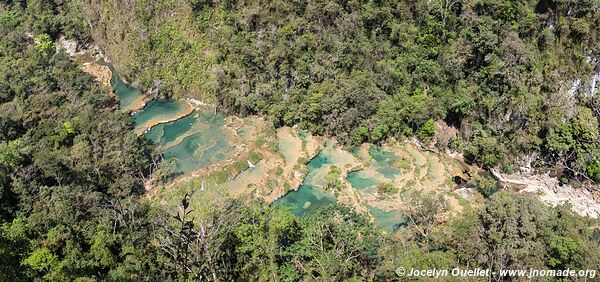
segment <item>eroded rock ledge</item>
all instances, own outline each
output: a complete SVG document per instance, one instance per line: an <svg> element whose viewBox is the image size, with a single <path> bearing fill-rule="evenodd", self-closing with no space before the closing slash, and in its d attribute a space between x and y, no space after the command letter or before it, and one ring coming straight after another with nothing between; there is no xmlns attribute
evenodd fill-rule
<svg viewBox="0 0 600 282"><path fill-rule="evenodd" d="M571 208L575 213L592 218L600 218L600 194L598 185L592 185L592 187L582 187L576 188L570 185L561 185L557 178L551 177L547 174L531 175L510 175L501 173L493 168L490 172L499 182L501 189L515 191L520 193L536 195L542 202L554 206L567 203L571 204Z"/></svg>

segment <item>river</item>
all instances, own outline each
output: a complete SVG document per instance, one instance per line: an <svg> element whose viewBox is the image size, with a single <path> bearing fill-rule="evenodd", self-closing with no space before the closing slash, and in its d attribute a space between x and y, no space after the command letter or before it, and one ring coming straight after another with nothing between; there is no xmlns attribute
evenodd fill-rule
<svg viewBox="0 0 600 282"><path fill-rule="evenodd" d="M420 185L426 189L433 184L440 186L448 182L436 183L425 178L432 168L427 166L432 158L421 153L413 157L409 151L394 150L368 145L352 150L347 150L330 140L323 143L317 154L302 164L306 169L298 182L299 186L279 190L275 188L263 197L280 205L290 206L295 214L300 216L311 213L321 207L337 203L345 204L371 216L379 227L392 231L405 222L401 209L406 190L402 190L390 195L383 194L376 188L383 183L390 183L397 186ZM140 90L130 85L121 78L111 65L112 74L111 85L119 98L121 110L132 113L136 134L151 141L158 146L165 160L175 162L177 173L186 176L211 166L218 166L233 155L241 155L235 148L247 146L253 147L257 142L257 126L243 118L244 125L233 133L226 125L225 117L209 109L194 108L188 103L178 100L159 100L147 101ZM301 171L295 163L301 161L301 156L308 157L309 153L299 154L302 150L307 151L307 133L287 128L287 131L277 131L277 152L281 157L280 163L270 164L271 160L267 158L254 165L247 159L248 166L239 174L222 185L236 194L260 194L257 187L268 186L270 182L265 180L273 175L274 170L284 171L291 179ZM332 191L327 190L333 180L340 184L340 190ZM285 173L277 185L290 186ZM442 178L450 176L442 174Z"/></svg>

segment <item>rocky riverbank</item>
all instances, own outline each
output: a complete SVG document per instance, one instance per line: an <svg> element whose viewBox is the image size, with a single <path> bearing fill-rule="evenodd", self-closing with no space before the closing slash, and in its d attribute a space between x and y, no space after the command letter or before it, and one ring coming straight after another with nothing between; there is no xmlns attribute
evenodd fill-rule
<svg viewBox="0 0 600 282"><path fill-rule="evenodd" d="M575 213L593 218L600 218L600 187L597 185L584 185L576 188L571 185L567 185L561 184L557 178L549 176L548 173L536 175L505 174L493 169L489 171L499 181L500 189L514 191L520 193L533 195L539 198L543 202L553 206L564 204L570 204L572 209Z"/></svg>

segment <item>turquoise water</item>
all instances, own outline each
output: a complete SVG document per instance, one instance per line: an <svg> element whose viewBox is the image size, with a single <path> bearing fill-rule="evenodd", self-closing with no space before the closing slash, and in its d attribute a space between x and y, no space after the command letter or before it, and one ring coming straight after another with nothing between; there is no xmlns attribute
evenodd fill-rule
<svg viewBox="0 0 600 282"><path fill-rule="evenodd" d="M173 122L171 122L157 125L143 135L145 138L150 140L156 144L165 144L175 140L179 137L190 131L194 125L196 125L198 121L196 115L189 115Z"/></svg>
<svg viewBox="0 0 600 282"><path fill-rule="evenodd" d="M307 164L309 172L304 181L297 191L292 191L276 202L280 204L291 206L294 214L301 216L307 213L312 212L321 207L332 204L336 202L336 198L333 196L316 187L316 185L323 185L324 180L316 175L322 176L323 169L327 169L327 165L332 164L332 160L336 156L330 155L336 152L331 150L327 145L318 155ZM375 192L377 184L389 181L384 175L396 176L401 171L391 166L391 162L397 158L395 154L378 149L374 149L369 151L373 160L369 167L371 173L366 175L376 174L374 177L367 177L363 171L356 171L348 174L347 179L351 184L353 188L357 189L364 193L370 194ZM380 228L394 232L405 220L400 211L386 211L376 208L368 206L368 210L375 220L376 225Z"/></svg>
<svg viewBox="0 0 600 282"><path fill-rule="evenodd" d="M215 138L209 138L206 133L195 133L185 138L178 144L163 151L163 157L168 160L170 159L174 159L177 167L177 172L185 173L206 167L217 162L221 161L227 157L228 153L232 151L232 147L223 136Z"/></svg>
<svg viewBox="0 0 600 282"><path fill-rule="evenodd" d="M336 201L335 197L329 195L320 189L314 187L310 184L306 183L301 185L297 191L292 191L276 202L280 204L293 207L293 213L298 216L301 216L309 212L315 211L319 208L327 205L334 204Z"/></svg>
<svg viewBox="0 0 600 282"><path fill-rule="evenodd" d="M352 172L348 174L347 179L353 188L366 192L365 188L377 185L378 184L388 182L392 182L395 178L401 174L401 170L391 164L399 158L392 152L386 151L378 147L373 146L369 150L369 154L372 159L368 167L362 170ZM373 189L369 189L369 191L374 191ZM366 171L370 172L368 175Z"/></svg>
<svg viewBox="0 0 600 282"><path fill-rule="evenodd" d="M200 169L224 160L233 150L229 136L224 130L222 116L204 112L196 112L175 121L157 125L142 135L147 139L158 145L170 144L161 151L165 160L175 160L177 172L186 173ZM315 176L323 170L324 166L333 163L329 151L324 150L307 164L309 173L297 191L292 191L279 200L277 204L292 206L294 214L300 216L324 206L336 203L336 198L320 189L314 185L324 185L325 180ZM148 104L133 117L136 131L143 130L147 123L152 121L169 119L179 116L185 108L182 102L174 100L154 100ZM138 89L129 85L122 80L112 65L107 64L113 73L111 84L120 100L120 108L125 109L138 98L141 93ZM374 167L379 173L387 178L392 178L400 173L400 170L390 165L395 156L391 153L376 149L371 149L370 153L374 161ZM405 220L398 211L388 212L375 208L369 207L370 213L375 217L377 225L388 230L395 230ZM360 189L364 192L372 193L373 187L381 181L362 176L360 171L348 173L348 180L354 188ZM280 151L291 150L293 146L284 142L280 144ZM248 138L251 133L250 129L244 129L239 132L242 137ZM259 163L254 171L247 171L241 174L247 173L251 177L253 173L261 173ZM300 132L301 141L306 142L307 132Z"/></svg>
<svg viewBox="0 0 600 282"><path fill-rule="evenodd" d="M157 144L164 144L161 141L164 134L164 125L166 124L161 124L154 127L143 135L144 138L150 140L152 143Z"/></svg>
<svg viewBox="0 0 600 282"><path fill-rule="evenodd" d="M276 202L280 204L293 207L293 214L300 216L324 206L336 203L336 198L326 193L320 189L313 186L323 181L322 179L318 179L314 176L320 168L327 164L331 163L330 157L326 154L325 150L323 150L307 164L308 170L309 171L302 184L297 191L291 191Z"/></svg>
<svg viewBox="0 0 600 282"><path fill-rule="evenodd" d="M378 147L372 146L369 151L369 153L375 162L375 166L378 172L382 174L385 177L389 179L393 179L401 173L400 169L394 166L393 167L393 162L399 158L392 152L386 151Z"/></svg>
<svg viewBox="0 0 600 282"><path fill-rule="evenodd" d="M195 124L199 121L192 115L189 115L185 117L175 121L163 125L163 134L161 140L163 144L174 141L179 137L184 135L185 133L190 131Z"/></svg>
<svg viewBox="0 0 600 282"><path fill-rule="evenodd" d="M361 176L361 171L355 171L353 172L348 173L347 178L347 179L351 184L353 188L361 190L368 187L373 186L379 183L376 179Z"/></svg>
<svg viewBox="0 0 600 282"><path fill-rule="evenodd" d="M229 141L229 135L224 132L223 128L224 120L222 116L207 112L196 112L171 122L156 125L146 132L143 137L160 146L170 143L174 143L162 150L163 158L167 160L175 160L177 172L185 173L206 167L225 159L233 149ZM159 99L151 101L139 112L133 116L136 132L142 131L152 122L180 117L186 108L186 103L176 100ZM112 72L111 85L119 98L121 108L125 109L141 95L142 91L124 82L116 70L111 64L104 62L99 63L108 66Z"/></svg>
<svg viewBox="0 0 600 282"><path fill-rule="evenodd" d="M400 169L389 165L384 165L378 168L377 167L377 171L383 175L385 177L391 180L392 180L398 175L400 175Z"/></svg>
<svg viewBox="0 0 600 282"><path fill-rule="evenodd" d="M392 183L396 177L400 175L401 170L392 164L399 158L392 152L386 151L378 147L373 146L368 150L371 157L371 163L365 169L352 172L347 175L347 179L353 188L359 190L361 194L369 195L376 192L376 186L381 183ZM383 229L393 232L397 230L400 225L404 224L406 220L400 211L385 211L376 207L367 206L369 212L373 217L377 226Z"/></svg>
<svg viewBox="0 0 600 282"><path fill-rule="evenodd" d="M179 142L162 150L163 157L167 160L173 159L176 162L177 172L185 173L200 169L221 161L226 158L233 149L229 139L229 135L224 132L224 120L222 116L213 114L208 112L195 112L195 113L175 121L155 126L143 136L154 143L164 145L170 142L179 140Z"/></svg>
<svg viewBox="0 0 600 282"><path fill-rule="evenodd" d="M154 100L145 105L143 110L134 115L133 119L135 126L136 131L142 130L151 120L164 120L173 118L177 117L181 115L185 109L185 103L180 101L168 99L162 99L158 100Z"/></svg>
<svg viewBox="0 0 600 282"><path fill-rule="evenodd" d="M141 91L139 89L132 86L126 83L121 77L116 70L113 65L102 61L98 63L106 66L111 70L112 75L111 78L111 86L116 94L119 98L120 108L125 110L132 103L141 95Z"/></svg>
<svg viewBox="0 0 600 282"><path fill-rule="evenodd" d="M370 150L369 148L369 153L372 158L378 163L388 163L396 159L396 155L392 152L386 151L379 147L373 146L371 146Z"/></svg>
<svg viewBox="0 0 600 282"><path fill-rule="evenodd" d="M375 219L375 224L379 227L388 231L395 232L402 225L406 224L407 220L403 215L401 211L385 211L381 209L369 206L368 205L368 210Z"/></svg>
<svg viewBox="0 0 600 282"><path fill-rule="evenodd" d="M322 167L323 165L332 163L330 158L325 152L325 150L323 150L314 158L310 161L307 165L309 171L309 175L310 175L310 171L316 170Z"/></svg>

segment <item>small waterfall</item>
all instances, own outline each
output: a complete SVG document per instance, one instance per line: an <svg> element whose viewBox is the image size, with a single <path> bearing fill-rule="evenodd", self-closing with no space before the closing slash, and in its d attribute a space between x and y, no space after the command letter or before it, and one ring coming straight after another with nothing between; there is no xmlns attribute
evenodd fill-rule
<svg viewBox="0 0 600 282"><path fill-rule="evenodd" d="M600 81L600 72L593 75L592 78L590 85L590 94L591 96L595 96L596 94L596 83L599 79Z"/></svg>
<svg viewBox="0 0 600 282"><path fill-rule="evenodd" d="M579 78L574 81L573 80L572 86L567 92L568 96L571 98L575 97L576 94L580 88L581 82L581 81Z"/></svg>
<svg viewBox="0 0 600 282"><path fill-rule="evenodd" d="M595 54L595 56L593 52L587 56L587 60L593 67L595 71L591 78L589 90L589 95L593 97L596 95L597 87L597 81L600 80L600 58L598 53Z"/></svg>
<svg viewBox="0 0 600 282"><path fill-rule="evenodd" d="M598 89L597 84L598 81L600 81L600 72L592 75L590 79L589 89L584 85L582 88L582 80L578 78L578 79L574 80L571 87L567 92L567 95L571 98L573 98L579 95L584 96L595 96Z"/></svg>

